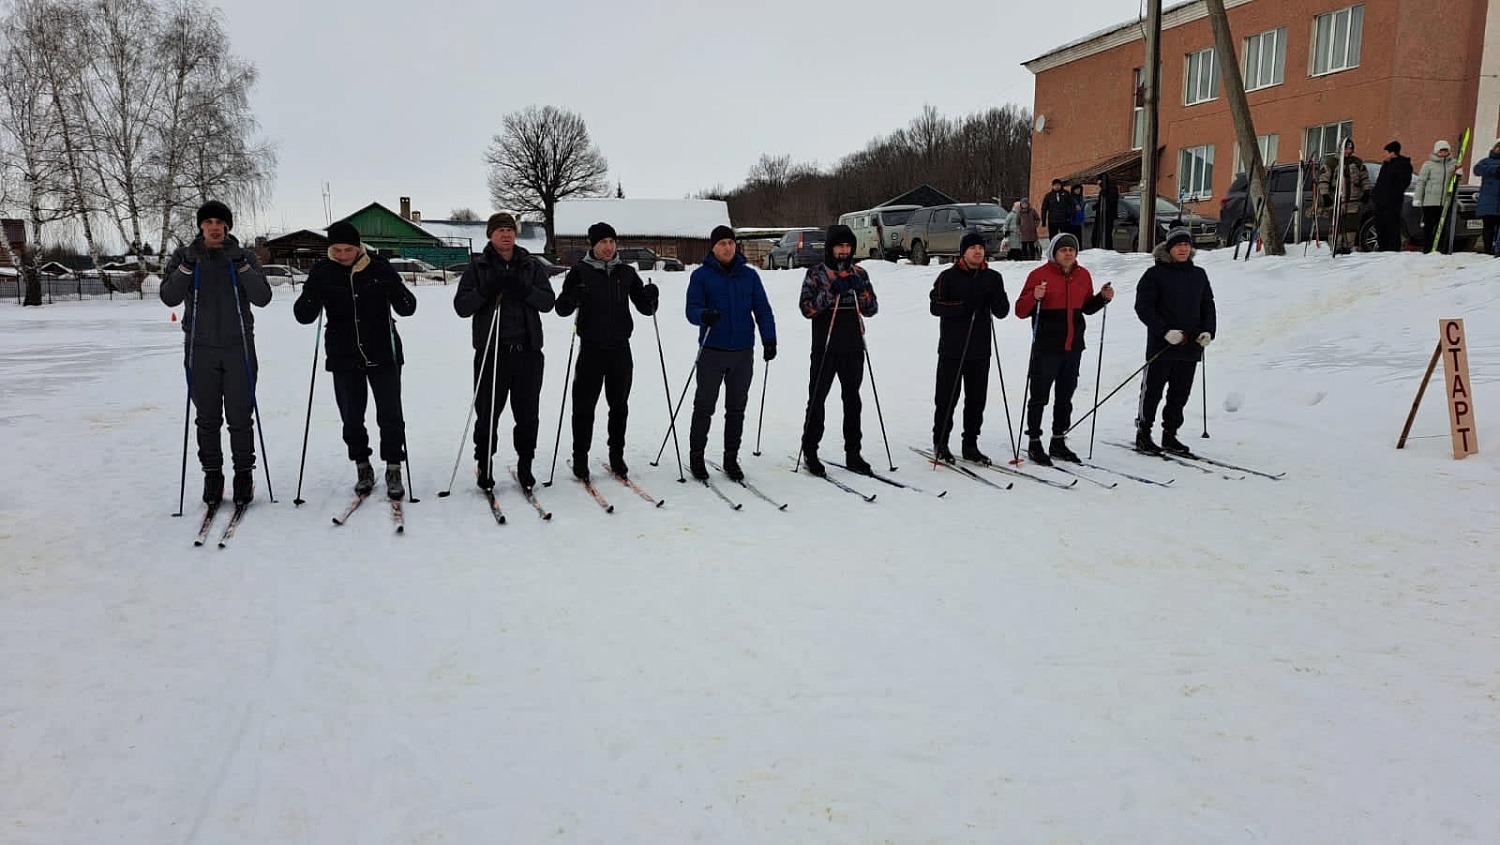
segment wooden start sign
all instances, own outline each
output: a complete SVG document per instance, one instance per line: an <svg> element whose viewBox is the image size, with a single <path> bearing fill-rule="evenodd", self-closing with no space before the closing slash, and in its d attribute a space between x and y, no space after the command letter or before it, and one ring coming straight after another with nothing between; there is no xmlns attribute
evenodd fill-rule
<svg viewBox="0 0 1500 845"><path fill-rule="evenodd" d="M1478 446L1463 319L1441 319L1439 323L1439 340L1427 367L1397 445L1398 449L1404 447L1426 388L1440 358L1443 362L1446 393L1454 458L1461 459L1478 452Z"/></svg>

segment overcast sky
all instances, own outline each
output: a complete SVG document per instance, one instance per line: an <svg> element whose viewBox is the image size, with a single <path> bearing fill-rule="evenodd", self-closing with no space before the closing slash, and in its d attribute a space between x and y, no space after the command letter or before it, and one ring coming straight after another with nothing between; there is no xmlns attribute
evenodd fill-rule
<svg viewBox="0 0 1500 845"><path fill-rule="evenodd" d="M1139 17L1141 0L1071 0L1067 3L882 0L836 3L771 0L733 4L714 0L503 2L491 0L363 0L354 4L298 0L221 0L236 53L256 63L261 76L252 102L264 134L279 145L278 176L269 210L236 227L247 234L325 226L322 185L329 183L335 220L374 200L395 208L403 195L427 218L444 218L456 207L490 211L483 154L507 113L533 104L558 106L580 114L628 197L678 198L718 185L736 187L763 152L826 165L909 122L928 102L949 117L1012 102L1032 109L1033 78L1019 63L1089 33Z"/></svg>

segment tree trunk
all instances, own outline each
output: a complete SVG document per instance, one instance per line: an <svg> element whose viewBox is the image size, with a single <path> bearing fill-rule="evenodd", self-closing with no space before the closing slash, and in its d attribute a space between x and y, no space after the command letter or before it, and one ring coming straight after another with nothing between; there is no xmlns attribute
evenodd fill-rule
<svg viewBox="0 0 1500 845"><path fill-rule="evenodd" d="M1223 0L1205 0L1214 34L1219 67L1240 147L1245 153L1249 186L1249 211L1253 216L1260 207L1260 220L1251 219L1252 230L1258 222L1264 245L1264 254L1282 256L1285 250L1275 212L1266 190L1266 173L1245 92L1233 38ZM1253 249L1253 241L1248 247Z"/></svg>

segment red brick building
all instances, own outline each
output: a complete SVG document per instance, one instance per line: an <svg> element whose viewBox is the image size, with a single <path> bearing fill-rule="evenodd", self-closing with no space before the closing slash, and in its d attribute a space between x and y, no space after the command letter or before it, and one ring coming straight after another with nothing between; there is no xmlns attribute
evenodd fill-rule
<svg viewBox="0 0 1500 845"><path fill-rule="evenodd" d="M1418 0L1225 0L1255 126L1266 162L1286 162L1337 149L1339 137L1351 135L1361 156L1377 162L1387 141L1399 139L1417 167L1427 158L1436 139L1448 139L1456 150L1464 127L1475 128L1467 167L1500 133L1500 0L1455 0L1438 5ZM1143 22L1133 21L1058 48L1023 64L1035 74L1031 196L1042 196L1054 177L1091 181L1103 170L1134 185L1139 181L1142 120L1139 95L1145 51ZM1163 12L1156 193L1174 199L1185 193L1193 210L1214 216L1235 173L1243 169L1204 1L1197 0Z"/></svg>

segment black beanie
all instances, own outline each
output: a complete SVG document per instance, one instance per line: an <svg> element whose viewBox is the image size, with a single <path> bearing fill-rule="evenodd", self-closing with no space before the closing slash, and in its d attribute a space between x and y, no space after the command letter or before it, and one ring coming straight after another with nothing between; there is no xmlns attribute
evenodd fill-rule
<svg viewBox="0 0 1500 845"><path fill-rule="evenodd" d="M1402 147L1400 142L1394 140L1385 145L1384 150L1399 155L1401 152Z"/></svg>
<svg viewBox="0 0 1500 845"><path fill-rule="evenodd" d="M962 238L960 242L960 253L966 252L971 246L986 246L985 240L982 234L977 231L969 230Z"/></svg>
<svg viewBox="0 0 1500 845"><path fill-rule="evenodd" d="M736 240L735 234L733 229L726 225L718 225L711 231L710 238L711 245L716 244L720 241L725 239Z"/></svg>
<svg viewBox="0 0 1500 845"><path fill-rule="evenodd" d="M587 231L587 236L590 247L592 247L605 238L613 239L617 238L616 230L609 224L605 222L599 222L590 226Z"/></svg>
<svg viewBox="0 0 1500 845"><path fill-rule="evenodd" d="M222 221L228 230L233 228L233 216L231 211L224 203L214 200L207 201L197 210L196 219L199 226L207 219L216 219Z"/></svg>
<svg viewBox="0 0 1500 845"><path fill-rule="evenodd" d="M330 245L350 245L357 246L361 243L359 233L353 225L346 221L338 221L328 226L327 233Z"/></svg>

